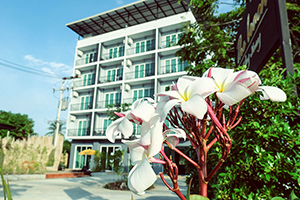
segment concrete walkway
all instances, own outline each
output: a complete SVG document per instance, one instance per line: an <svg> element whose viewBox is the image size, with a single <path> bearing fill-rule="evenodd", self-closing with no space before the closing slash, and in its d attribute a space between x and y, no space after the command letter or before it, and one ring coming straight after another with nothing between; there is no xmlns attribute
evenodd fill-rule
<svg viewBox="0 0 300 200"><path fill-rule="evenodd" d="M10 181L10 185L12 193L12 198L15 200L120 200L131 200L132 195L134 200L140 199L151 200L173 200L180 199L167 188L163 183L159 177L154 184L155 188L145 192L147 193L142 196L138 196L129 191L118 191L105 189L104 186L106 183L114 181L118 179L117 175L107 174L103 174L105 175L95 177L93 176L89 177L73 178L55 179L33 180L28 180ZM179 179L179 184L180 188L185 195L186 191L185 178ZM3 190L1 186L0 193L0 199L4 198L3 197Z"/></svg>

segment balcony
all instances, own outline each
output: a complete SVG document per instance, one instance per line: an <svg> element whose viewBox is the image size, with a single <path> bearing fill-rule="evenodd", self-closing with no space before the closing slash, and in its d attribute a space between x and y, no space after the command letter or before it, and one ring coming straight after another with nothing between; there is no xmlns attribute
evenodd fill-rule
<svg viewBox="0 0 300 200"><path fill-rule="evenodd" d="M67 132L67 136L90 136L90 128L84 128L80 129L68 129Z"/></svg>
<svg viewBox="0 0 300 200"><path fill-rule="evenodd" d="M85 58L81 58L76 60L75 65L76 66L78 66L87 64L92 63L97 61L98 53L96 52L97 53L86 54L82 57L86 57Z"/></svg>
<svg viewBox="0 0 300 200"><path fill-rule="evenodd" d="M132 72L127 72L125 75L125 79L128 80L139 78L142 78L152 76L155 74L154 69L154 63L151 64L149 68L147 64L146 65L146 69L140 67L145 65L140 65L135 67L136 70Z"/></svg>
<svg viewBox="0 0 300 200"><path fill-rule="evenodd" d="M169 74L179 72L185 71L184 70L186 66L187 68L188 64L187 62L181 62L178 64L174 64L161 66L158 71L159 76L160 75L165 74Z"/></svg>
<svg viewBox="0 0 300 200"><path fill-rule="evenodd" d="M106 136L106 129L102 128L96 128L93 133L93 136Z"/></svg>
<svg viewBox="0 0 300 200"><path fill-rule="evenodd" d="M133 45L136 47L128 48L127 49L127 55L130 55L142 53L150 51L155 50L155 39L150 39L152 40L149 40L138 42Z"/></svg>
<svg viewBox="0 0 300 200"><path fill-rule="evenodd" d="M73 85L74 87L78 87L89 86L95 84L95 77L93 73L92 75L88 75L89 78L86 78L85 76L87 75L84 75L84 78L85 79L73 81Z"/></svg>
<svg viewBox="0 0 300 200"><path fill-rule="evenodd" d="M106 101L98 101L96 104L96 108L94 109L99 109L108 108L108 105L114 105L114 107L120 107L121 103L121 99L116 99L112 102Z"/></svg>
<svg viewBox="0 0 300 200"><path fill-rule="evenodd" d="M101 76L99 80L101 82L99 83L103 83L114 82L119 81L123 79L122 75L118 76Z"/></svg>
<svg viewBox="0 0 300 200"><path fill-rule="evenodd" d="M101 58L102 60L106 60L122 57L124 56L125 48L124 46L120 46L116 47L108 49L108 53L103 53Z"/></svg>
<svg viewBox="0 0 300 200"><path fill-rule="evenodd" d="M90 103L81 103L79 104L74 104L70 105L70 110L72 111L87 110L92 109L92 104Z"/></svg>

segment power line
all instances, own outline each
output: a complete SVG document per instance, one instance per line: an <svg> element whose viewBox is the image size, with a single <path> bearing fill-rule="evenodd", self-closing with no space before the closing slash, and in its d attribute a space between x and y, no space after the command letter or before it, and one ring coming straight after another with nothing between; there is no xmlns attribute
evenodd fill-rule
<svg viewBox="0 0 300 200"><path fill-rule="evenodd" d="M0 58L0 61L1 61L0 64L1 65L5 67L11 68L17 70L28 73L36 75L38 75L46 77L59 79L59 76L55 74L49 73L32 68L17 64ZM5 62L7 63L2 63Z"/></svg>

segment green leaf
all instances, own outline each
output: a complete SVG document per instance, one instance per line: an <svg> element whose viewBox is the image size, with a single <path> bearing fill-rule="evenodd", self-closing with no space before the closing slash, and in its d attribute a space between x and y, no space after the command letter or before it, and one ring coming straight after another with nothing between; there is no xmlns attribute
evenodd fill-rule
<svg viewBox="0 0 300 200"><path fill-rule="evenodd" d="M190 200L209 200L209 198L199 195L190 195Z"/></svg>
<svg viewBox="0 0 300 200"><path fill-rule="evenodd" d="M292 191L289 199L292 200L299 200L300 198L295 195L294 191Z"/></svg>
<svg viewBox="0 0 300 200"><path fill-rule="evenodd" d="M275 197L270 200L286 200L284 198L280 197Z"/></svg>

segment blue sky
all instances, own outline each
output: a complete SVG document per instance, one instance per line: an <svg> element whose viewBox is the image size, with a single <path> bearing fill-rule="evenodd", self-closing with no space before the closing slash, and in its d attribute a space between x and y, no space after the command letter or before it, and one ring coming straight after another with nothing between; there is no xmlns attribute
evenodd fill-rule
<svg viewBox="0 0 300 200"><path fill-rule="evenodd" d="M32 0L28 1L20 0L7 1L7 0L0 3L0 59L2 59L51 74L55 74L61 77L68 76L72 76L76 42L78 36L70 29L65 26L65 24L72 22L128 4L136 1L134 0L113 0L109 1L97 0L91 0L87 2L76 0L51 1L49 0ZM34 127L34 131L40 135L45 135L49 126L48 121L55 120L57 114L58 100L60 92L53 93L53 87L57 88L61 88L61 79L57 79L30 74L0 65L0 110L9 111L16 113L26 114L35 121ZM232 9L232 5L220 4L220 13ZM67 111L62 111L61 120L67 120ZM63 96L68 96L71 91L66 91ZM232 3L232 0L223 0L220 2L228 2Z"/></svg>

